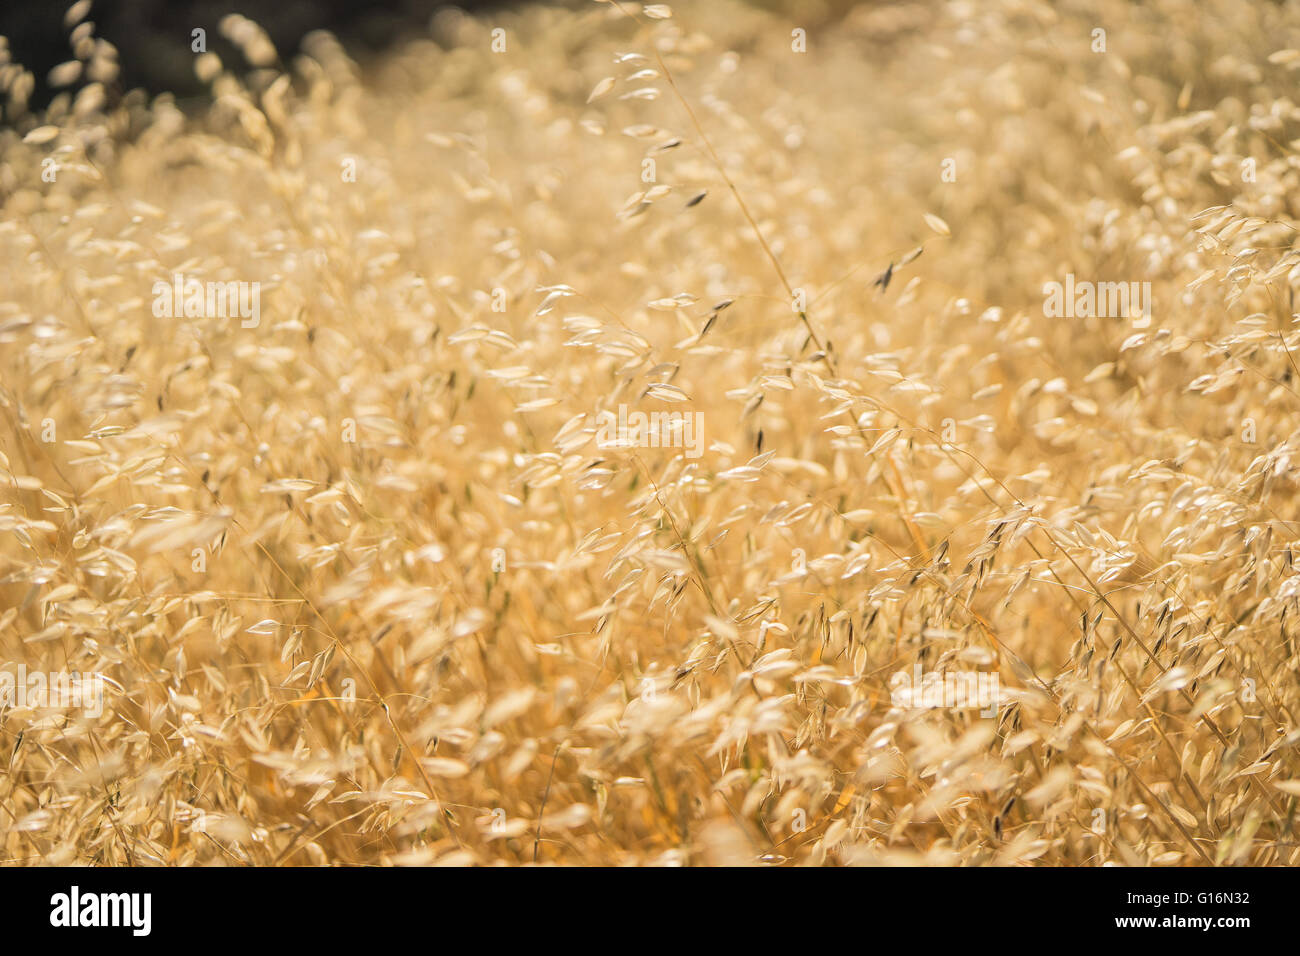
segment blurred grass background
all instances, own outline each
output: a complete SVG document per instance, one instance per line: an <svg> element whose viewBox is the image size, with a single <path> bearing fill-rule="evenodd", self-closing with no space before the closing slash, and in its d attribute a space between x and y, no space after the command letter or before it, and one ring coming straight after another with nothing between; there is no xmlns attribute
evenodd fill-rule
<svg viewBox="0 0 1300 956"><path fill-rule="evenodd" d="M181 100L202 95L205 89L193 73L192 30L205 29L207 47L229 62L234 51L217 28L222 17L232 13L243 14L264 28L282 55L293 56L304 36L320 28L335 33L351 56L363 62L404 40L429 35L431 23L440 11L459 9L476 15L526 6L516 0L462 0L454 5L438 0L224 0L95 0L88 18L95 23L95 34L113 44L119 52L122 89L142 88L151 93L172 92ZM36 84L31 106L46 106L55 92L46 80L50 70L71 57L63 19L68 4L43 0L13 0L0 6L0 36L8 39L10 60L35 74ZM855 7L884 11L918 9L919 4L883 2L856 3L851 0L751 0L756 7L789 15L808 28L842 17ZM526 0L529 6L590 7L590 0Z"/></svg>

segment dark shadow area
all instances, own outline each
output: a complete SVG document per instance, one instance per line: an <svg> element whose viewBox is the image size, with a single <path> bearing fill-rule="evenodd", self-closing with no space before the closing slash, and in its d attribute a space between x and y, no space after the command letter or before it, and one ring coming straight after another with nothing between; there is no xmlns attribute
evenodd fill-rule
<svg viewBox="0 0 1300 956"><path fill-rule="evenodd" d="M179 98L201 95L205 89L194 75L194 30L205 30L206 49L216 53L229 65L237 67L243 61L218 29L222 17L236 12L258 23L267 32L283 60L291 60L305 34L322 28L335 34L354 58L362 59L408 37L427 37L430 20L439 9L455 7L474 14L518 6L509 0L461 0L453 5L442 0L96 0L84 20L94 23L94 36L109 41L118 51L121 70L117 84L119 91L140 87L153 94L170 90ZM74 58L64 18L72 0L11 0L0 5L0 35L9 38L9 60L35 74L35 88L29 105L39 109L56 93L47 80L51 68Z"/></svg>

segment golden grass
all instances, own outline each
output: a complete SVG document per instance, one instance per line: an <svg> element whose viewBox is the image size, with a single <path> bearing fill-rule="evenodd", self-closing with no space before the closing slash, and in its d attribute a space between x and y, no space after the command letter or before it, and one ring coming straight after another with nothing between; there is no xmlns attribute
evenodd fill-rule
<svg viewBox="0 0 1300 956"><path fill-rule="evenodd" d="M257 68L197 60L214 102L193 118L162 97L105 97L113 59L106 49L44 117L21 113L22 72L0 66L14 128L0 133L0 669L105 675L104 712L18 701L0 712L0 860L13 864L774 864L1296 865L1297 541L1296 121L1297 6L1207 0L873 4L810 21L715 0L661 8L606 4L434 21L433 34L362 72L323 34L285 65L247 20L224 24ZM700 413L704 451L598 442L598 414L619 409ZM1150 282L1151 318L1045 316L1044 283ZM260 284L261 318L156 313L156 287L174 277ZM997 712L900 704L894 674L995 671L1002 694Z"/></svg>

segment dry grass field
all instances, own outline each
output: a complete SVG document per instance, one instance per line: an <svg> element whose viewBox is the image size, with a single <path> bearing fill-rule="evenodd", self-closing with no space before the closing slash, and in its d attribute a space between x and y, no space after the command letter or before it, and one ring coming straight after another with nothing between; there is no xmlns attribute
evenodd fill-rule
<svg viewBox="0 0 1300 956"><path fill-rule="evenodd" d="M428 35L374 63L353 64L328 34L277 52L248 19L222 23L246 61L194 54L211 102L185 113L169 98L115 93L113 54L72 11L68 91L38 115L23 109L31 76L0 64L0 71L0 627L0 757L0 863L35 865L1297 865L1300 620L1300 339L1293 291L1300 280L1300 6L1235 0L924 0L796 9L704 0L667 6L605 3L436 17Z"/></svg>

